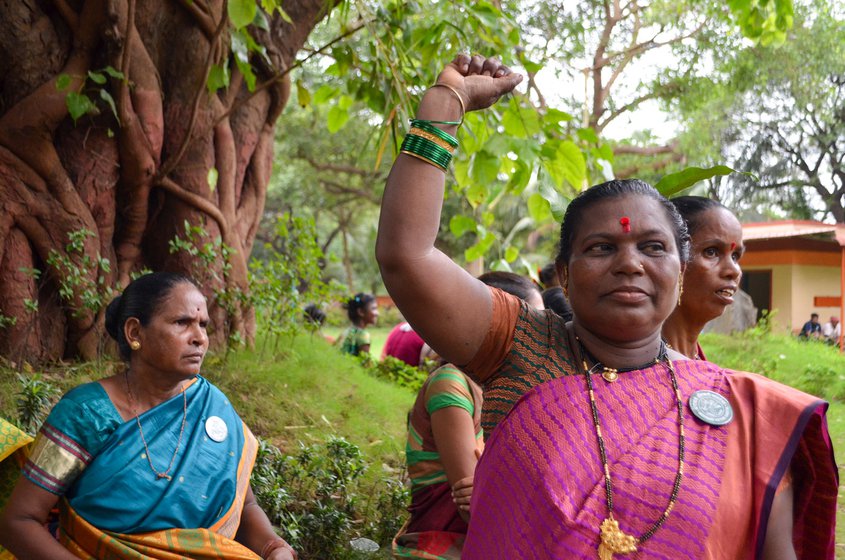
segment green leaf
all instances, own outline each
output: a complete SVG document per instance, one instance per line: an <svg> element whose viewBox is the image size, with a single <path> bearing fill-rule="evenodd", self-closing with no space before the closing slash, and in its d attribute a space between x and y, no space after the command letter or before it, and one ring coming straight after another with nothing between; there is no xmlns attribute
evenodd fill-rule
<svg viewBox="0 0 845 560"><path fill-rule="evenodd" d="M338 105L335 105L329 109L327 117L327 127L329 132L333 134L337 132L346 124L350 117L349 112Z"/></svg>
<svg viewBox="0 0 845 560"><path fill-rule="evenodd" d="M502 117L502 124L505 128L505 132L510 136L518 138L526 138L540 133L540 118L536 111L530 108L520 106L516 98L512 98L511 102L507 110Z"/></svg>
<svg viewBox="0 0 845 560"><path fill-rule="evenodd" d="M536 223L541 223L549 220L552 216L552 214L549 202L539 193L533 193L528 197L527 205L529 214Z"/></svg>
<svg viewBox="0 0 845 560"><path fill-rule="evenodd" d="M66 97L66 105L74 123L84 114L97 112L96 106L86 95L75 92L69 92Z"/></svg>
<svg viewBox="0 0 845 560"><path fill-rule="evenodd" d="M67 88L71 82L71 77L67 74L62 73L58 75L56 79L56 88L59 92Z"/></svg>
<svg viewBox="0 0 845 560"><path fill-rule="evenodd" d="M88 71L87 75L91 80L97 84L102 85L106 83L107 81L106 77L102 74L97 72Z"/></svg>
<svg viewBox="0 0 845 560"><path fill-rule="evenodd" d="M125 76L122 72L117 70L110 65L103 68L102 71L104 72L113 78L120 80L124 80Z"/></svg>
<svg viewBox="0 0 845 560"><path fill-rule="evenodd" d="M467 249L464 254L465 260L469 262L474 261L484 256L494 243L496 238L494 234L488 231L477 243Z"/></svg>
<svg viewBox="0 0 845 560"><path fill-rule="evenodd" d="M334 99L339 92L338 88L332 87L333 86L324 85L317 90L314 95L314 103L319 104L323 104L330 100Z"/></svg>
<svg viewBox="0 0 845 560"><path fill-rule="evenodd" d="M496 181L500 166L498 157L485 150L476 153L473 158L472 169L472 177L475 182L485 184L490 184Z"/></svg>
<svg viewBox="0 0 845 560"><path fill-rule="evenodd" d="M213 93L221 88L228 87L230 81L230 77L228 63L224 61L222 65L215 64L211 66L206 84L209 93Z"/></svg>
<svg viewBox="0 0 845 560"><path fill-rule="evenodd" d="M255 18L257 10L257 5L256 0L229 0L227 7L228 16L237 30L252 23Z"/></svg>
<svg viewBox="0 0 845 560"><path fill-rule="evenodd" d="M240 58L236 57L235 62L242 74L246 83L247 87L250 92L254 91L257 79L251 64L247 61L242 61Z"/></svg>
<svg viewBox="0 0 845 560"><path fill-rule="evenodd" d="M546 183L540 185L539 192L541 195L549 204L552 216L557 222L562 222L566 209L569 203L569 199L564 196L550 185Z"/></svg>
<svg viewBox="0 0 845 560"><path fill-rule="evenodd" d="M109 92L104 89L100 89L99 94L100 98L108 104L113 114L118 121L120 120L117 111L115 102L113 98Z"/></svg>
<svg viewBox="0 0 845 560"><path fill-rule="evenodd" d="M209 188L212 193L214 192L217 186L219 175L218 171L215 167L211 167L208 172L207 177L207 181Z"/></svg>
<svg viewBox="0 0 845 560"><path fill-rule="evenodd" d="M532 169L520 159L515 162L514 170L507 185L508 191L517 195L523 192L531 179Z"/></svg>
<svg viewBox="0 0 845 560"><path fill-rule="evenodd" d="M487 199L489 192L485 184L478 182L474 182L465 192L465 197L472 207L476 208Z"/></svg>
<svg viewBox="0 0 845 560"><path fill-rule="evenodd" d="M450 231L457 239L469 232L475 232L477 229L477 225L474 219L468 216L458 214L452 217L449 224Z"/></svg>
<svg viewBox="0 0 845 560"><path fill-rule="evenodd" d="M665 196L670 196L688 188L700 181L709 179L715 176L721 176L728 175L732 173L741 173L753 177L753 174L745 172L740 172L723 165L718 165L709 168L689 167L678 172L664 176L655 186L658 191Z"/></svg>
<svg viewBox="0 0 845 560"><path fill-rule="evenodd" d="M558 187L562 187L564 180L577 190L581 190L586 180L586 162L582 153L576 144L569 140L548 142L544 146L542 152L544 159L543 163L550 176Z"/></svg>
<svg viewBox="0 0 845 560"><path fill-rule="evenodd" d="M589 128L581 128L577 130L578 137L586 142L594 144L599 144L599 139L596 133L593 129L588 127Z"/></svg>
<svg viewBox="0 0 845 560"><path fill-rule="evenodd" d="M309 106L311 102L311 95L309 91L305 86L301 80L297 80L296 84L297 92L297 100L299 105L304 108Z"/></svg>
<svg viewBox="0 0 845 560"><path fill-rule="evenodd" d="M507 263L511 263L515 261L518 257L520 252L518 248L512 245L506 249L504 258Z"/></svg>

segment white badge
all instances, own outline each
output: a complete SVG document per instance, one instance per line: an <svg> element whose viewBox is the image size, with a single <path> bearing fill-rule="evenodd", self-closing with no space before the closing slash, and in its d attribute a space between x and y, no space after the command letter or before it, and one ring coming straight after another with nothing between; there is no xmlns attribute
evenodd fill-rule
<svg viewBox="0 0 845 560"><path fill-rule="evenodd" d="M224 420L217 416L210 416L205 423L205 429L209 438L217 442L221 442L225 440L228 434L228 429Z"/></svg>

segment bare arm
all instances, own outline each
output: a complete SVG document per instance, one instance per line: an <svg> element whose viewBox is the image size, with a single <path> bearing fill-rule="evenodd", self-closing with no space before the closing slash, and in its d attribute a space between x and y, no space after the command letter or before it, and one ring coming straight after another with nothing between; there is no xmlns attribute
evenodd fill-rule
<svg viewBox="0 0 845 560"><path fill-rule="evenodd" d="M49 532L45 527L50 511L58 501L59 497L41 488L24 477L20 477L16 486L0 518L0 543L18 558L25 558L35 560L76 560L76 556L63 547Z"/></svg>
<svg viewBox="0 0 845 560"><path fill-rule="evenodd" d="M376 255L386 288L409 323L443 358L454 363L465 364L473 357L483 341L491 321L492 303L488 288L470 275L434 246L440 222L440 214L444 193L445 175L439 168L404 154L399 154L388 178L383 198L376 249ZM493 59L460 55L442 71L437 81L451 86L459 93L468 111L482 109L491 105L502 95L512 90L522 79ZM451 90L437 86L426 93L417 112L417 118L446 121L457 120L460 116L460 104ZM451 134L456 133L455 126L438 125Z"/></svg>
<svg viewBox="0 0 845 560"><path fill-rule="evenodd" d="M475 433L472 417L462 408L451 406L434 411L431 415L431 423L434 440L450 486L454 488L457 482L462 481L461 489L469 488L469 495L471 495L471 483L467 484L466 479L472 479L477 461ZM460 509L462 517L468 513L468 507Z"/></svg>
<svg viewBox="0 0 845 560"><path fill-rule="evenodd" d="M762 558L766 560L797 560L793 542L793 516L794 494L792 483L788 483L776 493L768 523Z"/></svg>
<svg viewBox="0 0 845 560"><path fill-rule="evenodd" d="M247 494L242 512L241 521L235 540L254 551L260 554L265 551L269 544L282 539L274 531L270 522L263 510L256 501L253 491L250 486ZM267 560L292 560L296 558L295 552L286 544L280 546L264 557Z"/></svg>

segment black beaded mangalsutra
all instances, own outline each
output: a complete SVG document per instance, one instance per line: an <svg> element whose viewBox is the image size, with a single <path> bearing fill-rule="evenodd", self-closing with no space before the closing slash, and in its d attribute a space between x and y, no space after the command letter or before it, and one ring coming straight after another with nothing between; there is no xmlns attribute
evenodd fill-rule
<svg viewBox="0 0 845 560"><path fill-rule="evenodd" d="M595 358L584 346L580 339L576 334L575 338L579 345L579 349L582 356L593 362L593 366L587 370L585 360L584 365L585 369L589 374L600 373L603 379L608 382L615 382L618 378L618 374L645 369L653 366L657 364L662 360L668 360L667 355L667 347L670 347L662 338L658 351L657 356L652 360L643 365L620 369L610 368L606 366Z"/></svg>
<svg viewBox="0 0 845 560"><path fill-rule="evenodd" d="M605 490L608 513L607 518L601 523L600 530L601 541L598 548L599 560L612 560L614 554L626 554L638 551L636 546L644 543L653 536L660 527L665 523L676 503L683 477L685 454L684 411L683 401L673 363L667 358L665 344L661 343L657 358L653 362L642 368L649 367L664 360L670 375L677 402L679 435L679 460L677 472L668 504L659 518L649 529L638 538L621 530L613 514L613 487L604 439L601 428L592 379L592 368L588 368L585 358L586 352L582 344L582 363L588 390L592 415L597 437L605 482ZM611 381L615 381L620 370L611 370L615 374ZM612 369L595 362L607 371ZM626 369L621 372L634 371L634 369ZM606 378L603 371L602 376Z"/></svg>

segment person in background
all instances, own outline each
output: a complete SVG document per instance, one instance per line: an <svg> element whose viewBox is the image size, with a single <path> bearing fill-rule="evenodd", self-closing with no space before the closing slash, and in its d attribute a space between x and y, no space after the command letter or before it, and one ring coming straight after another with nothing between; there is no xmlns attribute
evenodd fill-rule
<svg viewBox="0 0 845 560"><path fill-rule="evenodd" d="M420 364L421 352L424 345L424 341L412 328L408 323L403 321L394 327L388 335L383 348L381 359L383 360L386 356L390 356L400 360L411 366L418 367Z"/></svg>
<svg viewBox="0 0 845 560"><path fill-rule="evenodd" d="M824 324L821 331L824 340L829 344L838 345L841 334L841 324L838 317L834 316L830 316L830 321Z"/></svg>
<svg viewBox="0 0 845 560"><path fill-rule="evenodd" d="M542 291L542 298L546 309L550 309L558 315L568 322L572 319L573 315L572 309L566 296L563 290L560 286L555 286Z"/></svg>
<svg viewBox="0 0 845 560"><path fill-rule="evenodd" d="M739 262L744 252L741 224L731 212L716 200L698 196L685 196L670 199L686 222L691 240L690 258L684 270L682 286L684 291L679 297L678 304L663 326L663 337L671 348L692 359L706 359L698 341L699 335L708 322L722 315L726 307L733 303L733 297L738 289L742 273Z"/></svg>
<svg viewBox="0 0 845 560"><path fill-rule="evenodd" d="M393 554L398 558L459 559L469 519L475 465L483 450L484 438L480 423L483 401L481 388L452 364L445 364L429 375L419 392L408 418L408 435L406 447L406 458L412 493L412 501L408 509L412 516L393 540ZM520 298L539 309L543 308L537 287L530 279L514 273L497 271L483 274L477 278L484 283Z"/></svg>
<svg viewBox="0 0 845 560"><path fill-rule="evenodd" d="M560 281L557 274L556 266L554 262L550 262L538 270L538 276L541 290L546 290L551 288L560 286Z"/></svg>
<svg viewBox="0 0 845 560"><path fill-rule="evenodd" d="M307 326L310 327L311 332L319 332L326 341L331 344L334 344L335 340L334 338L322 332L321 328L325 322L326 318L326 314L317 304L311 303L306 306L303 310L303 316Z"/></svg>
<svg viewBox="0 0 845 560"><path fill-rule="evenodd" d="M812 313L810 320L804 323L799 334L799 338L812 339L816 339L820 338L822 333L821 326L819 323L819 315L816 313Z"/></svg>
<svg viewBox="0 0 845 560"><path fill-rule="evenodd" d="M344 306L351 324L334 343L339 346L342 352L355 356L369 356L371 342L370 333L366 330L368 326L376 324L379 316L378 306L375 296L365 293L358 293L347 301Z"/></svg>
<svg viewBox="0 0 845 560"><path fill-rule="evenodd" d="M460 54L446 66L424 96L385 186L375 252L386 288L405 318L440 354L484 386L485 405L500 414L475 470L470 524L461 559L647 558L801 560L832 559L835 552L835 527L838 475L826 422L826 402L758 375L727 370L709 362L692 360L664 346L660 329L675 307L690 244L685 224L674 206L650 185L639 180L613 180L584 190L568 204L561 228L558 273L570 296L575 318L568 324L554 313L532 309L524 301L480 283L436 247L448 165L463 112L484 109L515 87L522 78L495 59Z"/></svg>
<svg viewBox="0 0 845 560"><path fill-rule="evenodd" d="M106 330L115 339L126 368L107 378L73 388L55 405L39 432L12 495L0 517L0 543L19 558L26 560L212 558L231 560L294 560L297 554L275 532L252 492L249 479L259 444L223 394L199 374L208 347L206 298L188 278L159 271L134 279L106 309ZM44 528L49 512L59 503L58 541Z"/></svg>

